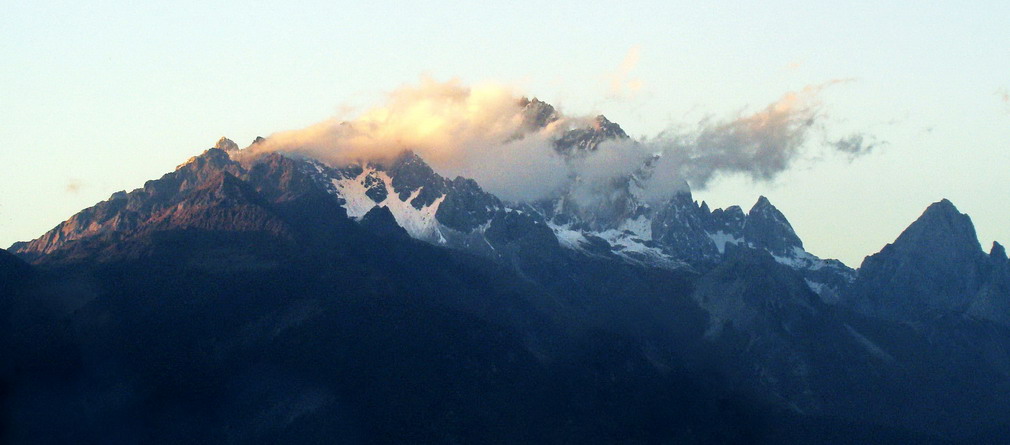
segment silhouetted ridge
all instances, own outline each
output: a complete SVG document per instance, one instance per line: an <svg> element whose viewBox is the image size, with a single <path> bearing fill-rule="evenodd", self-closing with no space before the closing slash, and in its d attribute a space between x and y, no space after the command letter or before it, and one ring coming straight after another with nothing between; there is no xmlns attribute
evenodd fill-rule
<svg viewBox="0 0 1010 445"><path fill-rule="evenodd" d="M31 266L19 258L5 250L0 249L0 294L7 294L23 284L34 275L34 271Z"/></svg>
<svg viewBox="0 0 1010 445"><path fill-rule="evenodd" d="M983 285L990 267L988 257L982 250L970 217L959 212L949 200L944 199L929 206L921 216L880 252L866 258L859 271L854 293L861 307L869 312L900 319L922 317L934 311L962 311L968 308L976 294Z"/></svg>
<svg viewBox="0 0 1010 445"><path fill-rule="evenodd" d="M39 239L17 247L41 266L36 270L0 251L0 425L17 425L10 436L0 427L0 442L191 442L194 436L214 442L277 442L472 443L925 443L934 433L965 442L994 443L1005 437L1005 413L1010 412L1010 271L1004 248L996 242L988 255L979 248L970 220L945 200L931 206L894 243L867 260L856 281L848 266L807 253L786 217L763 195L746 214L738 205L716 210L694 200L687 186L662 203L643 200L645 167L580 196L575 186L539 203L503 202L468 178L445 179L411 151L387 162L335 165L274 152L236 163L226 139L160 178L82 211ZM627 136L602 116L573 137L572 156L608 147L597 143ZM526 103L535 121L550 121L554 108L535 99ZM34 275L30 280L4 279L25 271Z"/></svg>
<svg viewBox="0 0 1010 445"><path fill-rule="evenodd" d="M997 264L1004 264L1008 262L1008 257L1005 248L999 243L994 241L989 254L992 260Z"/></svg>
<svg viewBox="0 0 1010 445"><path fill-rule="evenodd" d="M375 206L364 215L359 222L365 228L380 236L409 238L408 232L398 225L392 212L386 206Z"/></svg>
<svg viewBox="0 0 1010 445"><path fill-rule="evenodd" d="M949 200L944 199L929 206L918 219L905 230L895 241L894 245L904 248L921 250L925 248L937 250L941 256L973 255L977 251L981 250L974 227L969 216L961 213L957 209Z"/></svg>
<svg viewBox="0 0 1010 445"><path fill-rule="evenodd" d="M786 255L794 249L803 249L803 244L784 215L764 196L761 196L748 213L743 228L744 239L756 246L764 248L777 255Z"/></svg>

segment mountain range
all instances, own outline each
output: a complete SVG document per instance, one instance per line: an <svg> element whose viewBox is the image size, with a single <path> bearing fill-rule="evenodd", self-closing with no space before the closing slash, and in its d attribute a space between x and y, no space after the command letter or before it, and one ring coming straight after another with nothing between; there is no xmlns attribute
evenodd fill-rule
<svg viewBox="0 0 1010 445"><path fill-rule="evenodd" d="M498 442L689 443L1000 443L1010 436L1010 268L1003 246L982 250L970 219L946 199L933 204L896 239L856 268L808 253L784 214L763 196L746 213L738 205L719 210L695 201L687 184L660 203L645 196L642 184L654 173L651 159L632 173L595 184L578 177L549 199L512 203L485 191L472 178L444 178L411 150L387 160L333 165L293 153L273 152L249 159L235 142L225 139L161 177L83 210L43 235L0 252L0 314L8 320L0 330L0 437L11 443L76 442L254 442L449 443ZM600 115L586 126L569 130L553 141L556 152L572 160L608 148L604 142L629 139L621 127ZM541 128L558 119L555 109L540 100L520 101L528 128Z"/></svg>

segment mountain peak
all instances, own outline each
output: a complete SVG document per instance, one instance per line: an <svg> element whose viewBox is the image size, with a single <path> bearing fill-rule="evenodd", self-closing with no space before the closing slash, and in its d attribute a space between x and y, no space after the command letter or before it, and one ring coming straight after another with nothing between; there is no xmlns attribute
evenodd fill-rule
<svg viewBox="0 0 1010 445"><path fill-rule="evenodd" d="M593 129L600 133L606 138L623 139L629 138L625 131L621 128L619 124L613 122L607 119L604 115L600 114L594 120L593 125Z"/></svg>
<svg viewBox="0 0 1010 445"><path fill-rule="evenodd" d="M939 201L930 204L924 212L924 214L936 215L940 214L955 215L960 215L960 213L954 204L949 199L944 198Z"/></svg>
<svg viewBox="0 0 1010 445"><path fill-rule="evenodd" d="M535 97L531 100L523 96L519 101L519 105L522 109L524 124L529 128L543 128L560 118L555 108L551 105L542 101Z"/></svg>
<svg viewBox="0 0 1010 445"><path fill-rule="evenodd" d="M213 148L217 148L226 152L238 150L239 148L237 144L233 141L225 137L221 137L214 146Z"/></svg>
<svg viewBox="0 0 1010 445"><path fill-rule="evenodd" d="M857 294L868 311L887 317L904 318L921 316L931 310L964 310L983 283L988 260L979 243L972 222L968 216L959 212L949 200L944 199L931 205L889 245L879 252L866 258L860 268L857 283ZM994 254L1002 249L994 246Z"/></svg>
<svg viewBox="0 0 1010 445"><path fill-rule="evenodd" d="M555 148L559 153L566 154L595 151L602 142L609 140L613 140L628 139L629 137L619 125L609 120L604 115L597 115L587 126L572 129L564 133L560 138L555 141Z"/></svg>
<svg viewBox="0 0 1010 445"><path fill-rule="evenodd" d="M392 177L392 187L401 200L407 200L409 196L417 190L418 194L410 203L417 209L431 204L437 199L444 194L448 181L440 176L420 157L412 151L408 150L403 152L393 160L386 173Z"/></svg>
<svg viewBox="0 0 1010 445"><path fill-rule="evenodd" d="M931 250L946 250L955 249L963 252L972 251L981 251L981 246L978 241L974 226L969 216L959 212L952 202L946 199L930 204L919 218L908 227L895 241L894 245L914 245L930 246Z"/></svg>
<svg viewBox="0 0 1010 445"><path fill-rule="evenodd" d="M997 262L1004 263L1008 261L1007 253L1004 247L999 242L994 241L992 247L990 251L990 258Z"/></svg>
<svg viewBox="0 0 1010 445"><path fill-rule="evenodd" d="M744 227L744 237L756 246L765 248L777 255L788 255L793 248L802 248L803 244L786 218L765 196L760 196L748 213Z"/></svg>
<svg viewBox="0 0 1010 445"><path fill-rule="evenodd" d="M393 214L387 206L380 206L376 205L363 216L359 222L360 225L380 236L391 236L403 238L409 238L408 232L401 226L397 222Z"/></svg>

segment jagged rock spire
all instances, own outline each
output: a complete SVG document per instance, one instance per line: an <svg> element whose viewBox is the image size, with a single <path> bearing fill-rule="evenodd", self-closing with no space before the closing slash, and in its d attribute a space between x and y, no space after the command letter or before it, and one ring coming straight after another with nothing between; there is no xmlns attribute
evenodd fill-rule
<svg viewBox="0 0 1010 445"><path fill-rule="evenodd" d="M1006 251L1004 247L999 242L994 241L991 249L989 254L991 259L995 262L999 264L1003 264L1007 263L1008 259Z"/></svg>
<svg viewBox="0 0 1010 445"><path fill-rule="evenodd" d="M233 141L225 137L221 137L213 147L226 151L233 151L239 149L238 145Z"/></svg>
<svg viewBox="0 0 1010 445"><path fill-rule="evenodd" d="M762 247L777 255L785 255L795 248L802 249L803 244L784 215L764 196L760 196L748 213L743 230L744 238L750 243L757 247Z"/></svg>
<svg viewBox="0 0 1010 445"><path fill-rule="evenodd" d="M944 199L930 205L893 243L886 246L878 253L867 257L860 268L854 295L862 310L880 316L898 319L918 319L936 311L959 311L967 308L985 281L991 263L979 244L973 224L968 216L959 212L949 200ZM996 254L1000 249L994 248Z"/></svg>

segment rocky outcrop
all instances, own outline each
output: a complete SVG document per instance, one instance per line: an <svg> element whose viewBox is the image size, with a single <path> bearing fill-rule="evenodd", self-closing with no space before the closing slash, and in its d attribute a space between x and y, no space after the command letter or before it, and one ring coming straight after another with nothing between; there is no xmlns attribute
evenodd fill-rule
<svg viewBox="0 0 1010 445"><path fill-rule="evenodd" d="M628 135L624 131L618 124L610 121L603 115L598 115L588 127L572 129L563 134L555 143L556 150L560 153L568 155L575 154L579 152L591 152L597 150L602 143L609 140L615 140L628 139Z"/></svg>
<svg viewBox="0 0 1010 445"><path fill-rule="evenodd" d="M375 206L360 219L359 224L380 237L409 238L407 231L398 225L391 211L386 207Z"/></svg>
<svg viewBox="0 0 1010 445"><path fill-rule="evenodd" d="M803 244L784 215L776 208L770 202L766 197L761 196L748 213L741 232L745 241L750 245L764 249L777 256L788 256L796 249L803 250Z"/></svg>
<svg viewBox="0 0 1010 445"><path fill-rule="evenodd" d="M852 294L853 304L863 312L889 318L916 320L951 312L963 313L970 310L979 315L993 313L990 303L976 301L981 292L985 301L992 302L1001 294L998 283L1005 267L1000 265L1001 247L994 247L992 255L986 255L980 247L974 227L969 217L959 212L949 200L944 199L933 204L892 243L887 245L878 253L867 257L859 270Z"/></svg>

